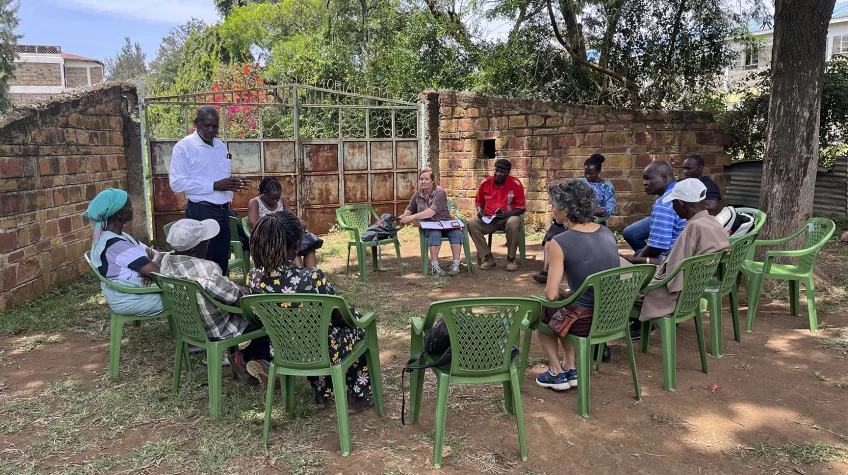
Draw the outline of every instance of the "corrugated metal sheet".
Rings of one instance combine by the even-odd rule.
[[[814,214],[823,216],[844,217],[848,216],[848,157],[838,157],[835,162],[834,167],[828,171],[821,170],[817,173],[814,200]],[[760,198],[762,174],[762,161],[740,161],[725,167],[725,173],[730,176],[730,182],[726,193],[729,204],[735,206],[758,207]]]

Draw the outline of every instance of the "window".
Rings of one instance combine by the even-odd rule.
[[[488,139],[486,140],[481,140],[479,143],[479,158],[487,158],[491,159],[495,158],[496,154],[495,139]]]
[[[832,42],[832,48],[831,57],[836,56],[840,56],[848,58],[848,35],[841,36],[837,36],[833,37]]]
[[[743,69],[757,69],[759,62],[759,52],[757,48],[750,48],[743,51]]]

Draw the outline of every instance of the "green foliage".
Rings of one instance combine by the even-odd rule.
[[[18,39],[23,36],[15,34],[15,30],[20,22],[17,16],[19,8],[19,2],[12,0],[0,0],[0,114],[11,107],[11,98],[9,94],[9,90],[8,81],[14,77],[14,67],[13,63],[16,56],[15,49]]]
[[[132,44],[129,37],[125,37],[125,43],[115,56],[106,58],[105,61],[106,75],[109,80],[119,80],[134,81],[139,80],[147,73],[146,54],[143,52],[139,43]]]
[[[765,151],[769,104],[771,88],[771,70],[765,70],[749,77],[754,86],[740,89],[734,92],[742,97],[733,109],[721,112],[718,118],[722,129],[733,138],[733,143],[728,149],[732,157],[737,160],[750,159],[763,159]],[[826,63],[824,72],[819,135],[821,153],[819,165],[829,168],[836,157],[845,155],[848,150],[848,86],[848,61],[841,59],[835,59]]]
[[[166,87],[175,82],[179,73],[180,65],[180,61],[185,43],[192,34],[202,34],[207,27],[203,21],[193,18],[185,24],[172,28],[167,36],[163,38],[156,56],[149,64],[149,69],[154,86]]]

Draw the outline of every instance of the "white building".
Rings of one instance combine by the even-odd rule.
[[[102,61],[62,52],[60,46],[17,45],[16,52],[18,56],[15,60],[15,78],[9,81],[10,95],[15,103],[20,104],[43,100],[55,95],[77,87],[90,86],[104,81],[104,70]]]
[[[725,70],[725,80],[724,84],[726,89],[732,89],[737,86],[751,74],[768,68],[770,64],[774,32],[773,28],[755,30],[752,33],[759,43],[759,47],[752,49],[746,49],[740,44],[733,44],[732,48],[739,53],[733,65]],[[835,6],[833,15],[829,25],[826,57],[827,61],[835,56],[840,55],[848,59],[848,1],[840,1]]]

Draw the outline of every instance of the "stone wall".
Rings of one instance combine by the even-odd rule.
[[[92,67],[88,69],[90,70],[91,84],[94,85],[99,83],[103,81],[103,69],[100,67]]]
[[[72,88],[82,86],[88,86],[89,81],[88,76],[88,68],[80,67],[65,67],[65,74],[66,88]]]
[[[551,181],[582,176],[584,160],[594,153],[602,153],[606,158],[601,176],[612,182],[616,189],[618,209],[608,222],[611,227],[619,230],[628,224],[647,215],[654,200],[643,192],[642,171],[652,160],[669,160],[678,170],[688,153],[699,153],[705,161],[705,171],[725,190],[726,184],[723,167],[731,162],[724,150],[731,138],[718,130],[711,113],[668,111],[627,111],[601,107],[587,107],[538,101],[515,101],[449,91],[427,91],[419,97],[425,108],[425,160],[438,174],[440,183],[457,202],[461,209],[472,212],[478,184],[492,172],[495,158],[508,158],[513,165],[511,174],[521,180],[525,187],[528,209],[525,220],[529,228],[545,228],[551,220],[546,190]],[[494,149],[494,157],[484,156],[487,146]],[[432,120],[438,120],[438,131],[433,127]]]
[[[23,62],[19,63],[15,63],[15,77],[9,81],[9,86],[63,86],[61,72],[61,64],[57,63],[44,63]]]
[[[45,103],[17,109],[0,118],[0,310],[18,305],[64,281],[75,279],[88,270],[82,254],[90,249],[92,230],[82,216],[91,199],[105,188],[114,187],[128,190],[133,198],[136,220],[127,231],[137,228],[139,237],[146,235],[143,180],[127,181],[127,156],[141,157],[139,153],[127,149],[129,142],[139,147],[138,132],[132,130],[137,101],[135,87],[121,83],[104,83],[97,87],[74,94],[63,94]],[[141,168],[141,160],[137,157],[130,169]]]

